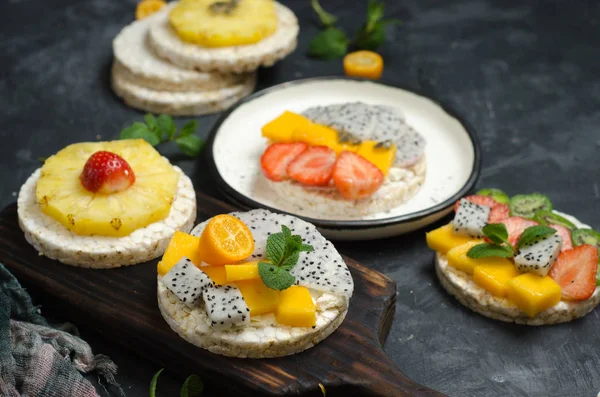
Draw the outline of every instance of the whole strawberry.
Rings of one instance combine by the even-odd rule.
[[[98,151],[91,155],[85,164],[82,172],[80,175],[80,180],[84,188],[92,193],[111,194],[125,190],[135,183],[135,174],[125,159],[114,153],[106,151]]]

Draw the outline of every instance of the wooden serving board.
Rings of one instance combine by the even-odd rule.
[[[290,356],[272,359],[237,359],[216,355],[187,343],[171,330],[158,311],[156,289],[156,260],[135,266],[105,270],[93,270],[68,266],[39,255],[26,241],[18,225],[17,207],[14,203],[0,213],[0,261],[20,280],[69,314],[69,320],[76,324],[92,323],[102,335],[169,369],[186,373],[197,373],[227,389],[228,395],[305,396],[322,396],[318,383],[325,385],[328,396],[444,396],[407,378],[386,355],[382,348],[394,316],[396,284],[390,279],[345,257],[355,282],[355,290],[345,322],[330,336],[312,349]],[[217,214],[235,211],[233,207],[197,192],[198,222]]]

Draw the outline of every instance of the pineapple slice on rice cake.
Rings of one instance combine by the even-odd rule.
[[[172,165],[143,139],[104,142],[79,143],[68,146],[46,160],[44,165],[30,176],[19,192],[18,201],[19,224],[27,240],[40,254],[69,265],[93,268],[111,268],[144,262],[162,255],[175,230],[190,231],[196,218],[196,197],[191,181],[178,167]]]

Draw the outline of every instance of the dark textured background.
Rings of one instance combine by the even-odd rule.
[[[402,19],[405,25],[391,30],[382,53],[386,61],[385,79],[422,90],[450,105],[472,124],[482,143],[483,165],[479,186],[498,186],[510,193],[540,191],[548,193],[557,207],[600,229],[600,186],[597,156],[600,148],[600,1],[534,1],[510,2],[498,0],[467,1],[412,0],[388,2],[388,15]],[[600,321],[597,311],[571,324],[539,328],[531,328],[495,322],[469,312],[444,293],[433,275],[432,258],[421,231],[379,242],[338,244],[341,251],[395,279],[399,287],[396,318],[385,349],[400,368],[415,380],[453,396],[595,396],[600,389]],[[143,115],[124,106],[110,91],[111,39],[132,19],[135,0],[1,0],[0,5],[0,85],[0,203],[2,207],[14,201],[18,188],[40,164],[38,160],[75,141],[115,138],[122,128]],[[318,31],[307,0],[283,2],[296,11],[302,27],[298,51],[275,67],[261,72],[259,88],[292,79],[342,73],[340,61],[314,61],[305,56],[309,39]],[[127,396],[147,396],[147,384],[160,365],[150,364],[97,335],[92,324],[78,324],[96,352],[108,353],[120,366],[119,379]],[[323,0],[323,6],[338,13],[345,28],[354,29],[363,19],[364,1]],[[199,190],[218,195],[208,176],[204,159],[176,161],[191,177]],[[158,396],[175,396],[186,374],[163,373]],[[217,116],[199,118],[204,137]],[[68,319],[68,313],[57,312],[59,318]],[[210,395],[220,395],[216,384]]]

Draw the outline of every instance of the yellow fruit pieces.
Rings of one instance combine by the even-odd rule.
[[[229,283],[227,279],[225,267],[223,266],[204,266],[199,268],[210,277],[209,278],[216,284],[219,285],[224,285]]]
[[[377,142],[373,141],[364,141],[359,147],[357,153],[378,167],[385,176],[393,164],[396,153],[396,147],[393,143],[389,148],[377,147]]]
[[[230,215],[225,214],[212,217],[204,230],[200,238],[198,256],[209,265],[216,266],[235,263],[247,258],[251,255],[254,250],[254,239],[248,227],[239,219]]]
[[[313,302],[309,291],[306,287],[298,286],[292,286],[280,292],[279,299],[279,304],[277,308],[276,315],[277,323],[297,327],[313,327],[316,323],[316,308]]]
[[[475,267],[473,273],[473,281],[478,285],[488,291],[493,295],[499,297],[505,297],[508,289],[508,282],[521,274],[520,273],[513,263],[506,259],[500,258],[483,258],[478,260],[486,263]]]
[[[508,299],[517,305],[521,311],[525,312],[528,316],[533,317],[539,313],[553,306],[559,302],[561,298],[561,287],[553,280],[547,276],[542,277],[532,273],[525,273],[509,281],[507,295]]]
[[[191,260],[197,267],[202,262],[198,256],[198,250],[199,238],[180,231],[176,231],[169,243],[166,250],[158,264],[157,269],[158,274],[162,276],[166,274],[181,258],[185,257]]]
[[[167,5],[165,1],[161,0],[144,0],[137,4],[135,15],[137,20],[143,19],[155,13]]]
[[[476,267],[482,265],[504,265],[508,262],[510,264],[506,259],[493,257],[474,259],[467,256],[468,251],[474,246],[482,242],[480,241],[471,241],[453,248],[447,252],[448,265],[471,275]]]
[[[339,153],[340,149],[339,148],[337,131],[331,128],[310,122],[309,124],[297,127],[292,133],[292,141],[297,142],[302,142],[312,146],[321,145],[326,146]]]
[[[248,263],[243,263],[231,265],[225,265],[224,268],[226,276],[226,279],[228,283],[246,280],[251,280],[260,278],[258,271],[258,262],[246,262]]]
[[[250,310],[250,315],[255,316],[275,312],[280,301],[280,292],[266,287],[260,278],[259,279],[242,281],[237,282],[236,285],[239,289],[245,302]]]
[[[384,63],[382,57],[378,54],[371,51],[362,50],[347,54],[344,58],[343,63],[345,74],[348,76],[372,79],[379,79],[383,72]]]
[[[429,247],[430,248],[440,253],[444,254],[453,248],[464,244],[474,239],[464,236],[455,235],[453,232],[452,224],[448,224],[437,229],[431,231],[426,234],[426,240]]]
[[[295,131],[307,131],[309,125],[313,123],[308,119],[301,115],[290,111],[284,111],[281,115],[266,124],[262,128],[262,135],[274,142],[289,143],[294,141],[295,137],[294,136]]]

